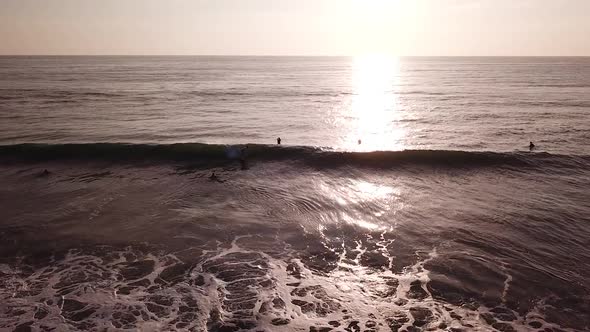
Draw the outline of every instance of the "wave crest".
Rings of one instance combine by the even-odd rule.
[[[419,150],[356,152],[337,151],[315,147],[301,146],[283,146],[254,144],[240,145],[231,145],[192,143],[156,144],[100,143],[77,144],[28,144],[4,145],[0,146],[0,158],[39,161],[66,160],[100,160],[116,162],[124,162],[151,161],[155,162],[170,161],[202,162],[213,161],[231,161],[241,158],[243,154],[247,160],[270,161],[292,160],[303,162],[316,167],[363,166],[384,168],[399,165],[420,165],[460,167],[507,166],[532,167],[549,165],[570,168],[581,168],[590,166],[590,156],[577,156],[522,152],[486,152],[447,150]]]

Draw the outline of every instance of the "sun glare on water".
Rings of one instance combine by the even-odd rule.
[[[399,107],[395,91],[399,77],[399,58],[383,55],[366,55],[353,58],[352,67],[352,81],[353,95],[348,108],[343,111],[349,113],[341,115],[348,120],[344,135],[343,148],[347,150],[362,151],[389,150],[402,150],[404,147],[402,143],[404,132],[402,128],[398,126],[396,121],[399,117]]]
[[[336,215],[329,215],[323,222],[342,222],[354,225],[370,230],[387,230],[392,226],[388,224],[383,224],[380,218],[386,214],[392,215],[403,209],[403,205],[399,200],[401,193],[400,188],[386,184],[360,179],[349,179],[333,183],[327,182],[323,179],[318,179],[315,181],[317,187],[325,197],[331,200],[340,207]],[[367,206],[371,212],[367,214]]]

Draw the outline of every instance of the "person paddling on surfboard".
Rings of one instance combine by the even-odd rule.
[[[213,171],[209,178],[210,181],[215,181],[221,183],[225,182],[225,180],[221,180],[215,173],[215,171]]]

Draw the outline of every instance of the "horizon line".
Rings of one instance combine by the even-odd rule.
[[[353,57],[377,55],[382,56],[388,56],[402,58],[407,57],[422,58],[434,57],[443,58],[447,57],[460,58],[486,58],[530,58],[534,57],[541,58],[563,58],[567,57],[576,58],[590,57],[590,55],[399,55],[375,53],[369,53],[367,54],[345,55],[298,54],[289,55],[283,54],[0,54],[0,57],[102,57],[163,57],[167,56],[174,57]]]

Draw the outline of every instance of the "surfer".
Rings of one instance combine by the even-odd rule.
[[[221,183],[225,182],[225,181],[220,179],[215,173],[214,171],[213,171],[209,178],[211,182],[212,181],[215,181]]]
[[[50,174],[50,173],[47,169],[43,169],[45,170],[43,171],[38,175],[41,177],[49,176]]]
[[[358,145],[361,145],[362,142],[361,139],[358,139]]]
[[[281,143],[281,139],[279,136],[277,139],[277,144],[280,145]]]
[[[532,140],[529,145],[529,150],[531,151],[535,148],[535,144],[533,144]]]
[[[248,147],[248,145],[245,146],[245,147],[241,149],[240,158],[240,160],[241,170],[245,170],[247,169],[246,156],[247,151]]]

